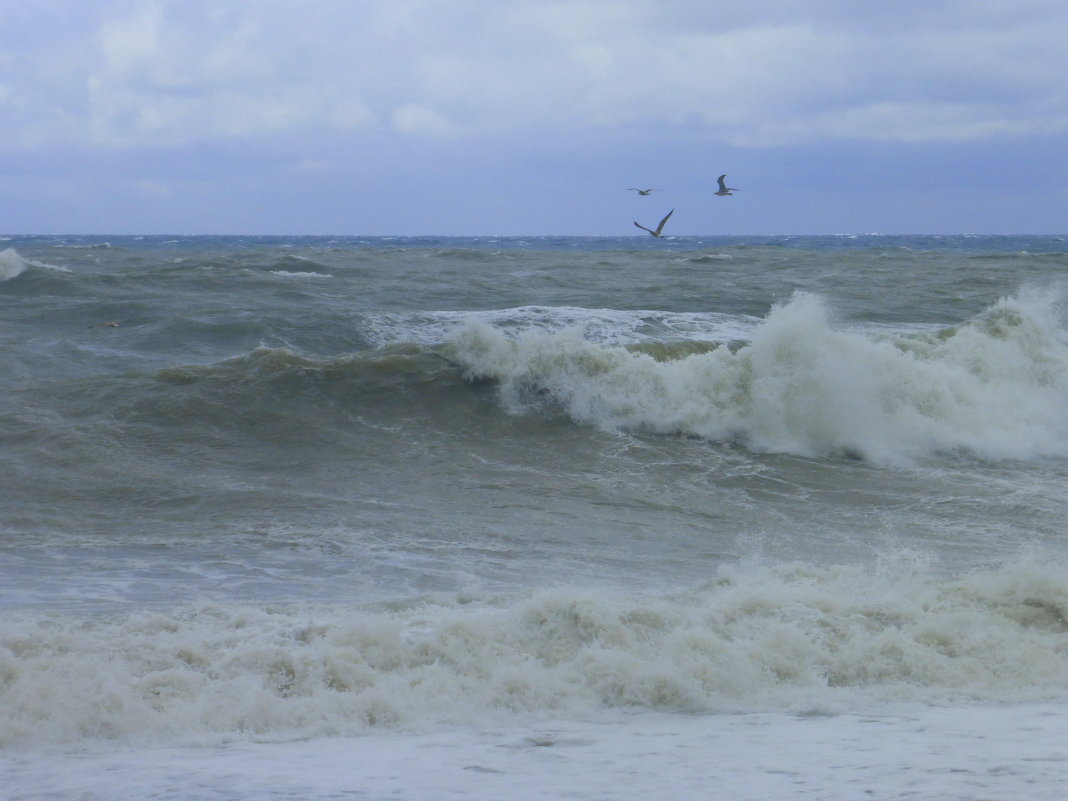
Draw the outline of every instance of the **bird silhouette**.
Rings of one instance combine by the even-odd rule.
[[[728,196],[732,194],[733,191],[740,191],[735,188],[727,187],[725,182],[726,174],[719,175],[718,182],[719,188],[715,195],[720,196]]]
[[[628,191],[635,191],[641,196],[645,196],[649,195],[652,191],[661,191],[657,189],[649,189],[629,188]]]
[[[674,210],[672,209],[658,224],[655,230],[645,227],[634,220],[634,225],[646,231],[654,237],[661,237],[663,228],[668,219],[670,218]]]

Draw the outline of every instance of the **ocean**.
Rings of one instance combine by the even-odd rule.
[[[863,235],[710,237],[254,237],[0,236],[0,786],[11,801],[294,799],[675,799],[974,799],[1062,799],[1068,768],[1068,237]]]

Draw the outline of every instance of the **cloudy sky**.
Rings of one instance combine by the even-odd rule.
[[[653,224],[673,206],[673,234],[865,233],[1066,233],[1068,225],[1068,2],[1057,0],[279,0],[0,0],[0,233],[550,234],[639,235],[631,220]],[[742,191],[727,198],[712,195],[721,172]],[[626,188],[641,186],[663,190],[641,198]]]

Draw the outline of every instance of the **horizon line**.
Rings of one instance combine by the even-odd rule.
[[[106,237],[274,237],[327,238],[333,237],[356,238],[487,238],[511,239],[532,238],[576,238],[635,239],[643,242],[647,238],[637,234],[578,234],[544,233],[505,234],[483,233],[478,234],[438,233],[403,234],[397,233],[372,234],[368,233],[307,233],[285,232],[280,233],[218,232],[183,233],[169,232],[149,233],[145,232],[127,233],[105,232],[66,232],[13,233],[0,231],[0,239],[39,237],[72,237],[83,236]],[[948,232],[923,232],[893,233],[869,231],[863,232],[810,233],[786,232],[775,233],[765,232],[669,234],[659,238],[669,240],[675,238],[749,237],[972,237],[1068,237],[1068,232],[1013,232],[981,233],[970,231]]]

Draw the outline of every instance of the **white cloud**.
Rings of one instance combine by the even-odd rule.
[[[143,4],[134,14],[111,20],[105,23],[99,35],[99,45],[106,62],[108,71],[119,74],[134,73],[147,66],[151,66],[160,62],[160,46],[161,10],[159,4]],[[159,80],[159,76],[155,74],[154,79]]]
[[[737,144],[762,147],[819,140],[845,139],[911,143],[960,143],[996,137],[1017,137],[1032,134],[1049,134],[1068,130],[1068,114],[1050,115],[1041,113],[1041,121],[1032,118],[1018,119],[1005,109],[977,104],[920,101],[916,102],[880,102],[800,117],[784,123],[770,123],[756,127],[745,141]]]
[[[168,200],[174,197],[174,193],[170,186],[160,181],[154,180],[140,180],[135,183],[136,190],[141,195],[150,200]]]
[[[15,57],[0,61],[5,106],[20,109],[21,138],[78,136],[78,120],[98,141],[116,146],[338,131],[381,130],[381,120],[397,133],[457,137],[472,133],[513,137],[589,128],[609,131],[685,126],[714,139],[741,145],[776,145],[828,136],[878,140],[943,141],[1063,130],[1068,104],[1062,76],[1068,72],[1068,48],[1063,48],[1068,12],[1061,2],[1030,0],[988,8],[953,0],[906,0],[889,7],[838,0],[725,2],[706,0],[537,0],[432,2],[428,0],[317,0],[313,4],[295,0],[104,0],[96,15],[84,14],[62,35],[55,9],[40,20],[49,26],[48,50],[34,50],[29,31],[34,12],[23,10]],[[13,72],[30,62],[48,69]]]
[[[365,104],[356,100],[341,99],[330,106],[323,117],[332,126],[342,129],[355,130],[372,126],[377,120],[377,115]]]
[[[421,135],[435,137],[445,137],[452,136],[458,133],[458,128],[434,110],[418,104],[406,104],[396,109],[393,115],[393,126],[400,133],[408,135]]]
[[[855,9],[848,26],[810,22],[766,23],[755,18],[724,31],[713,26],[646,25],[662,7],[651,4],[547,6],[517,3],[483,21],[481,31],[494,46],[479,42],[446,50],[429,46],[415,60],[400,90],[415,102],[427,102],[469,131],[679,125],[698,119],[708,136],[741,145],[785,144],[829,135],[920,142],[1057,131],[1068,103],[1059,78],[1068,67],[1068,56],[1058,40],[1062,28],[1031,16],[1015,27],[973,27],[963,21],[956,27],[917,30],[886,25],[862,27]],[[889,109],[905,107],[929,113],[897,116],[886,126]],[[597,10],[606,10],[605,19],[593,20]]]

